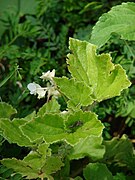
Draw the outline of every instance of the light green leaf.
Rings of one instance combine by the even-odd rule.
[[[135,40],[135,3],[131,2],[127,2],[129,3],[122,3],[121,5],[115,6],[107,13],[103,14],[98,21],[93,29],[92,33],[91,40],[92,43],[97,45],[100,46],[104,45],[110,38],[112,33],[116,33],[120,35],[122,39],[131,40]]]
[[[20,126],[26,123],[27,121],[23,119],[14,119],[11,121],[8,119],[4,118],[0,118],[0,128],[2,131],[2,136],[10,142],[12,143],[16,143],[20,146],[32,146],[35,144],[31,142],[26,136],[22,134],[22,132],[19,127]]]
[[[48,155],[48,157],[51,156],[51,150],[49,148],[49,144],[42,143],[44,144],[39,145],[37,150],[36,151],[32,151],[22,160],[25,162],[34,169],[40,170],[45,164],[45,162]]]
[[[76,106],[80,107],[82,106],[86,106],[92,103],[93,101],[92,97],[90,96],[92,93],[92,89],[84,83],[83,82],[79,82],[72,78],[73,79],[69,79],[65,77],[61,77],[63,78],[54,78],[54,79],[56,83],[60,89],[60,90],[70,101],[70,105],[72,102],[72,106],[73,106],[77,107]]]
[[[41,169],[48,175],[49,175],[56,172],[61,169],[62,166],[64,165],[61,160],[60,157],[54,156],[56,157],[53,156],[49,156],[51,157],[47,157],[49,158],[47,159],[45,164],[43,168]]]
[[[91,136],[95,136],[100,137],[102,133],[104,127],[103,127],[102,123],[98,120],[96,115],[94,113],[90,112],[76,111],[78,112],[75,112],[69,116],[67,121],[65,122],[66,124],[66,128],[69,133],[66,137],[66,141],[71,145],[75,145],[84,139]]]
[[[98,179],[103,180],[113,180],[113,177],[111,173],[108,169],[105,164],[101,163],[89,163],[84,170],[84,173],[83,173],[86,180],[91,180],[89,179],[94,180],[100,180]]]
[[[64,141],[73,146],[83,139],[90,136],[98,136],[100,137],[102,133],[103,127],[102,123],[98,120],[96,115],[94,113],[88,112],[76,111],[78,112],[71,113],[70,115],[66,116],[66,120],[63,120],[64,116],[61,116],[61,114],[45,114],[42,118],[38,116],[34,120],[29,122],[21,127],[22,130],[25,136],[26,135],[32,141],[34,141],[43,137],[46,142],[48,143],[52,143],[63,140]]]
[[[45,157],[41,155],[35,151],[32,152],[32,151],[22,160],[25,162],[28,164],[29,164],[30,167],[34,169],[40,170],[41,168],[41,166],[42,168],[45,163]]]
[[[49,144],[43,143],[38,146],[38,150],[39,154],[41,154],[46,157],[47,156],[51,156],[51,149],[49,149]]]
[[[102,137],[92,136],[88,137],[84,139],[81,139],[79,143],[75,145],[71,152],[69,156],[70,159],[80,159],[87,156],[88,158],[89,156],[92,160],[96,161],[94,160],[98,160],[102,158],[103,158],[104,152],[105,154],[105,149],[103,145],[102,144]]]
[[[40,117],[40,116],[37,117],[33,120],[29,122],[23,126],[21,128],[23,132],[31,141],[35,141],[43,137],[46,142],[48,143],[52,143],[59,140],[63,139],[65,135],[64,124],[64,120],[60,115],[56,114],[47,114],[47,113],[43,115],[45,116]]]
[[[12,115],[17,113],[16,109],[15,109],[10,105],[4,102],[0,102],[0,118],[10,118],[11,116]]]
[[[126,74],[123,68],[119,65],[115,65],[111,62],[111,58],[109,54],[105,54],[97,55],[96,52],[96,46],[89,43],[85,41],[81,41],[74,39],[70,38],[70,49],[72,52],[72,54],[70,54],[69,53],[67,62],[69,65],[69,70],[74,78],[78,81],[82,81],[88,86],[93,88],[93,96],[95,100],[100,101],[116,96],[120,95],[120,92],[124,89],[130,86],[130,82],[127,78]]]
[[[42,116],[46,113],[56,113],[60,112],[60,106],[55,98],[52,98],[49,102],[43,105],[39,110],[37,114],[37,116]]]

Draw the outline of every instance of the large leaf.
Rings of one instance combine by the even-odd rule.
[[[12,115],[17,113],[16,109],[15,109],[10,105],[4,102],[1,102],[0,105],[0,118],[10,118],[11,116]]]
[[[22,132],[19,127],[20,126],[26,123],[27,121],[23,119],[14,119],[11,121],[8,119],[4,118],[0,118],[0,128],[2,131],[2,136],[10,142],[12,143],[16,143],[20,146],[30,146],[34,145],[27,137],[22,134]]]
[[[105,44],[110,38],[112,33],[118,33],[121,37],[122,39],[131,40],[135,40],[135,3],[131,2],[127,2],[129,3],[122,3],[122,5],[119,5],[112,8],[109,12],[102,15],[92,31],[91,42],[99,46],[101,46]]]
[[[83,82],[79,82],[74,79],[73,78],[69,80],[68,78],[64,77],[60,78],[56,78],[54,79],[56,83],[60,89],[60,90],[70,101],[69,103],[76,107],[76,106],[78,107],[90,105],[93,101],[92,97],[90,96],[92,93],[92,89],[84,83]]]
[[[60,115],[56,114],[47,114],[47,113],[43,115],[45,116],[38,116],[33,120],[29,122],[23,126],[21,128],[24,134],[27,135],[30,140],[33,141],[37,140],[43,137],[46,142],[51,143],[52,143],[59,140],[63,139],[65,136],[64,124],[64,120]]]
[[[131,84],[127,78],[126,74],[122,67],[119,65],[115,65],[111,62],[111,58],[109,54],[105,54],[97,55],[96,52],[96,46],[89,43],[85,41],[81,41],[74,39],[70,38],[70,49],[72,53],[68,55],[68,58],[67,62],[69,65],[69,70],[74,78],[78,81],[82,81],[88,86],[93,88],[93,95],[96,100],[99,101],[120,95],[120,92]]]
[[[103,180],[113,180],[113,177],[111,173],[108,169],[105,164],[99,163],[89,163],[84,170],[84,176],[86,180],[91,180],[89,179],[94,180],[100,180],[98,179]]]
[[[95,113],[78,111],[71,114],[67,117],[66,115],[66,120],[62,119],[65,117],[57,114],[45,114],[44,116],[35,118],[34,120],[29,122],[21,127],[22,130],[24,134],[25,135],[32,141],[34,141],[43,137],[46,142],[49,143],[53,143],[62,140],[73,146],[83,139],[84,139],[90,136],[95,136],[100,137],[102,133],[103,127],[102,123],[98,120],[96,115],[94,114]]]

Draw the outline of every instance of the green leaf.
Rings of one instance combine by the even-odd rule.
[[[23,134],[22,133],[22,132],[19,127],[20,126],[26,123],[27,121],[23,119],[14,119],[11,121],[8,119],[4,118],[0,118],[0,129],[2,130],[2,134],[4,138],[8,140],[9,142],[16,143],[20,146],[31,146],[35,144],[33,143]]]
[[[97,179],[104,180],[113,180],[113,177],[111,173],[108,169],[105,164],[101,163],[89,163],[84,170],[84,176],[86,180],[91,180],[89,179],[95,180],[99,180]]]
[[[127,78],[126,74],[123,68],[119,65],[115,65],[111,62],[111,58],[109,54],[105,54],[97,55],[96,52],[96,46],[89,43],[85,41],[81,41],[74,39],[70,38],[70,49],[72,53],[68,55],[68,59],[67,62],[70,66],[68,68],[74,78],[78,81],[82,81],[88,86],[93,88],[93,96],[97,101],[101,101],[105,99],[112,98],[112,97],[120,95],[120,92],[124,89],[130,86],[130,82]]]
[[[24,159],[23,161],[27,163],[27,165],[28,163],[30,167],[34,169],[39,169],[44,165],[45,161],[45,157],[43,155],[43,157],[38,153],[34,151],[33,152],[31,151]]]
[[[64,124],[64,120],[60,115],[56,114],[47,114],[47,113],[43,115],[45,116],[40,117],[40,116],[37,117],[33,120],[29,122],[23,126],[21,128],[23,132],[31,141],[35,141],[43,137],[46,142],[51,143],[52,143],[59,140],[63,139],[65,135]]]
[[[105,154],[105,149],[103,145],[102,144],[102,137],[92,136],[88,137],[84,139],[81,139],[79,143],[75,145],[71,152],[69,156],[70,159],[80,159],[84,157],[89,157],[93,160],[96,161],[94,160],[98,160],[102,158],[103,158],[104,152]]]
[[[73,79],[69,79],[65,77],[61,77],[63,78],[54,78],[54,79],[56,83],[60,89],[60,91],[71,101],[68,103],[72,104],[71,103],[73,104],[71,105],[76,107],[76,106],[80,107],[82,106],[86,106],[92,103],[93,101],[92,97],[90,96],[92,92],[92,89],[84,83],[83,82],[79,82],[72,78]]]
[[[113,180],[126,180],[127,179],[125,175],[122,173],[117,173],[113,178]]]
[[[131,142],[123,135],[121,139],[115,138],[114,138],[110,141],[108,141],[104,142],[104,144],[106,148],[106,152],[104,156],[104,160],[107,161],[112,160],[110,161],[114,160],[112,161],[118,164],[118,165],[123,167],[124,166],[128,168],[134,172],[135,174],[135,156],[133,146]]]
[[[80,111],[75,112],[69,116],[67,121],[65,122],[66,126],[66,131],[70,134],[66,135],[66,140],[69,144],[73,146],[82,141],[86,139],[87,137],[94,136],[100,137],[102,133],[104,127],[103,126],[101,122],[97,119],[97,115],[91,112],[84,112],[80,110]]]
[[[49,143],[53,143],[61,140],[65,141],[71,145],[73,146],[83,139],[90,136],[98,136],[100,137],[102,133],[103,127],[102,123],[98,120],[96,115],[94,114],[95,113],[78,111],[71,114],[65,117],[67,118],[64,120],[64,116],[61,116],[61,114],[45,114],[45,115],[41,117],[37,117],[33,120],[29,122],[22,126],[21,127],[22,130],[24,134],[25,135],[32,141],[34,141],[43,137],[46,142]]]
[[[131,2],[127,2],[129,3],[123,3],[120,5],[113,7],[109,12],[102,15],[99,20],[94,27],[92,32],[91,41],[92,43],[97,45],[100,46],[104,45],[110,38],[112,33],[116,33],[120,35],[122,39],[129,40],[135,40],[135,3]]]
[[[4,180],[10,176],[13,172],[13,170],[6,167],[1,164],[0,167],[0,174],[1,180]]]
[[[25,161],[30,166],[34,169],[40,170],[38,169],[40,169],[45,165],[45,161],[47,157],[51,156],[51,150],[49,148],[49,144],[44,143],[39,145],[37,150],[36,151],[32,151],[22,160]]]
[[[34,169],[30,166],[29,165],[29,164],[24,161],[15,159],[16,158],[8,159],[9,158],[1,160],[1,163],[7,167],[10,168],[14,169],[15,172],[17,172],[21,173],[23,177],[25,176],[30,179],[33,179],[39,177],[38,172],[39,174],[38,170]]]
[[[11,116],[12,115],[17,113],[16,109],[15,109],[10,105],[4,102],[0,102],[0,118],[10,118]]]
[[[22,160],[18,160],[14,158],[10,159],[5,159],[1,160],[1,163],[7,167],[10,168],[14,169],[15,172],[19,172],[23,177],[25,176],[29,179],[41,178],[48,177],[46,178],[50,177],[51,174],[56,172],[56,171],[60,170],[63,165],[62,161],[61,161],[60,157],[52,156],[51,157],[51,152],[49,148],[48,149],[49,145],[44,143],[44,144],[39,145],[38,149],[36,151],[32,151]]]
[[[37,114],[37,116],[42,116],[46,113],[56,113],[60,112],[60,106],[55,98],[52,98],[49,102],[43,105],[39,110]]]
[[[59,157],[55,156],[57,157],[50,156],[52,157],[49,157],[46,161],[45,166],[44,164],[43,171],[48,175],[54,173],[61,169],[62,166],[64,165]]]

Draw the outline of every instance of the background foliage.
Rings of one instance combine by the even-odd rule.
[[[65,75],[70,76],[66,67],[66,56],[69,51],[68,48],[68,41],[69,37],[74,37],[82,40],[86,40],[90,41],[90,35],[93,27],[103,13],[108,12],[113,6],[127,1],[111,1],[103,0],[97,1],[57,0],[33,0],[29,1],[25,0],[21,1],[22,0],[1,0],[0,5],[0,28],[0,98],[2,102],[6,102],[12,105],[18,111],[17,115],[13,115],[17,118],[22,118],[34,111],[37,111],[46,101],[46,99],[37,100],[36,96],[30,96],[27,88],[27,84],[34,81],[42,85],[42,83],[38,77],[44,72],[48,71],[50,69],[56,69],[56,75],[59,76]],[[122,137],[123,134],[127,134],[131,141],[134,140],[135,134],[135,42],[123,39],[114,31],[105,45],[100,47],[99,52],[111,52],[112,60],[115,64],[120,63],[126,71],[128,76],[132,83],[132,85],[129,89],[122,92],[121,96],[106,100],[92,107],[106,127],[104,130],[103,135],[106,140],[110,140],[114,137]],[[0,150],[1,158],[14,157],[22,159],[29,152],[29,148],[22,148],[15,144],[10,144],[1,137],[1,145]],[[13,171],[1,165],[0,173],[3,178],[18,179],[22,177],[18,174],[11,175]],[[95,168],[93,163],[93,167],[88,166],[84,172],[84,176],[87,180],[87,169]],[[121,156],[115,157],[114,153],[114,163],[117,163],[118,159],[121,161]],[[65,109],[65,105],[63,99],[59,99],[62,105],[62,109]],[[123,174],[118,171],[117,178],[122,179]],[[105,165],[96,165],[101,167],[107,173]],[[123,168],[127,174],[130,174],[129,170]],[[109,157],[111,160],[111,157],[107,153],[105,160]],[[115,140],[110,142],[115,144],[117,140]],[[108,144],[108,149],[111,148],[111,144]],[[126,162],[128,165],[130,162]],[[110,169],[112,168],[110,164]]]

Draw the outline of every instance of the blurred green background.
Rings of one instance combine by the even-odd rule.
[[[10,103],[18,112],[17,117],[24,117],[35,110],[37,111],[46,101],[46,99],[39,99],[35,96],[31,96],[27,88],[27,84],[33,81],[42,85],[42,82],[40,78],[41,74],[49,70],[56,69],[56,76],[69,75],[66,65],[66,56],[69,51],[68,48],[68,41],[70,36],[81,40],[85,40],[89,41],[90,39],[92,28],[98,20],[101,15],[109,11],[111,7],[125,2],[129,2],[131,1],[115,0],[100,0],[96,1],[86,0],[12,0],[1,0],[0,3],[0,101]],[[106,52],[110,52],[113,59],[113,63],[117,64],[117,63],[121,64],[126,71],[129,78],[132,83],[131,87],[129,89],[122,92],[121,96],[110,99],[112,100],[107,100],[93,106],[93,111],[99,115],[99,119],[104,123],[105,127],[103,135],[105,139],[110,139],[115,136],[121,136],[126,133],[131,140],[135,138],[135,42],[122,40],[120,38],[117,34],[112,34],[111,38],[103,47],[99,49],[99,53]],[[15,145],[11,145],[4,141],[0,148],[1,158],[8,157],[19,157],[27,152],[27,149],[21,148]],[[8,154],[5,150],[7,148],[12,149],[12,153]],[[61,98],[60,101],[64,110],[64,103]]]

